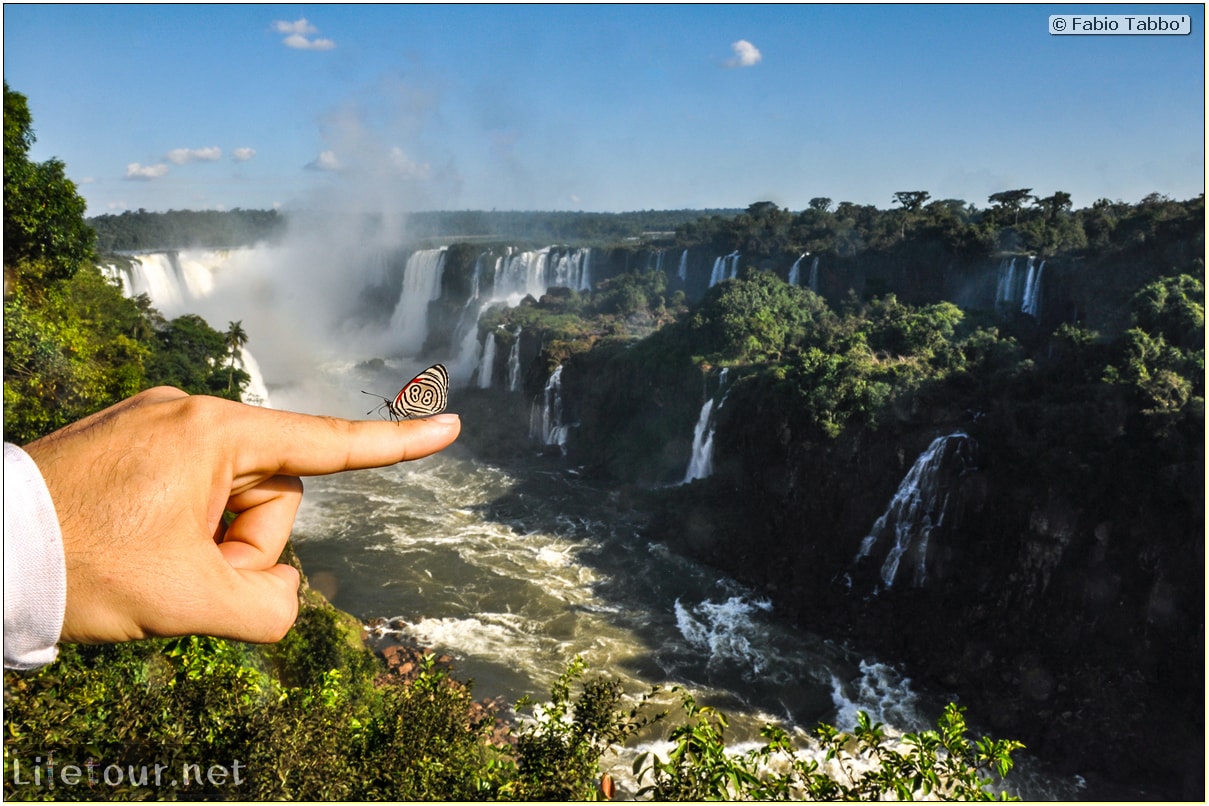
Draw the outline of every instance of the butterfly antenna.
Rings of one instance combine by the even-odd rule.
[[[380,411],[383,406],[389,406],[389,400],[382,396],[374,393],[370,393],[363,390],[361,390],[363,394],[365,394],[382,399],[383,401],[383,405],[369,411],[365,413],[367,415],[376,411]]]

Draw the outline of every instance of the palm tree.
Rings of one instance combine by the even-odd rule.
[[[232,391],[233,385],[233,374],[236,357],[242,362],[241,351],[248,341],[248,335],[242,327],[242,320],[229,323],[228,329],[224,336],[224,340],[228,353],[229,382],[228,387],[228,392]]]

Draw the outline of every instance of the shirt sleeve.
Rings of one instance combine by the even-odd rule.
[[[65,559],[60,527],[53,502],[40,470],[29,455],[16,445],[4,443],[4,593],[4,667],[15,669],[33,669],[56,660],[65,611],[66,595]]]

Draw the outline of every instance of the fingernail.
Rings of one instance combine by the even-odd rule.
[[[426,419],[432,422],[443,424],[455,424],[460,422],[460,415],[453,413],[444,413],[432,416]]]

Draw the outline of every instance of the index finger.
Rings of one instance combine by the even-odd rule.
[[[430,455],[452,444],[460,434],[460,417],[447,413],[421,419],[398,421],[357,421],[274,410],[236,404],[242,407],[224,423],[236,449],[233,471],[236,477],[284,474],[298,476],[322,475],[350,470],[385,466]]]

